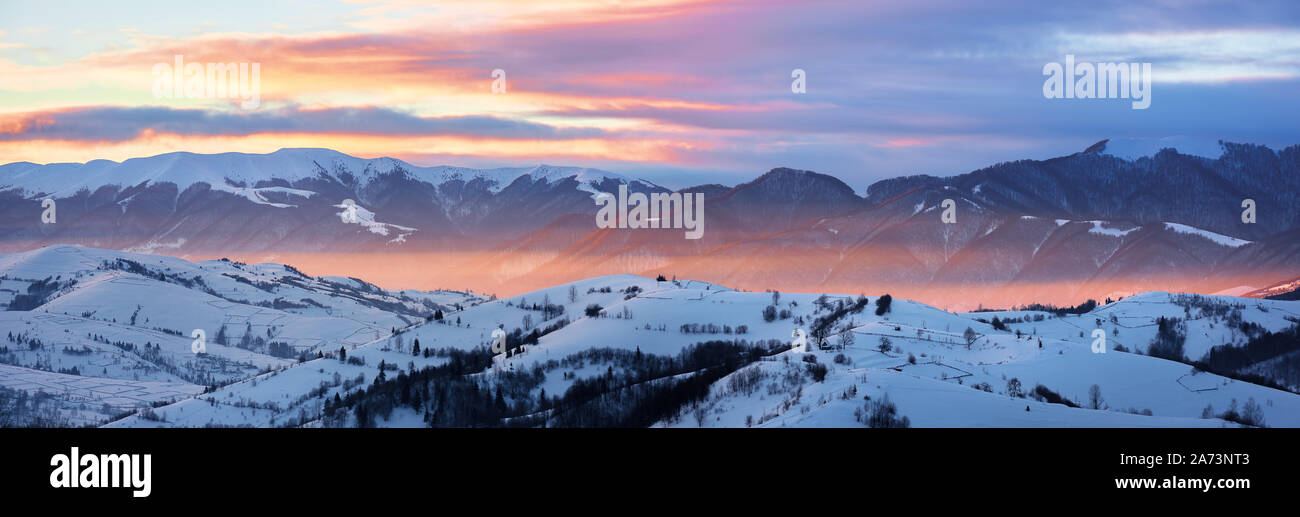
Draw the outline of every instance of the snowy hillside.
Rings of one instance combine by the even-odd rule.
[[[1100,306],[1087,314],[1050,318],[1039,321],[1008,323],[1009,329],[1060,339],[1080,339],[1079,335],[1100,328],[1106,332],[1110,347],[1117,345],[1144,352],[1157,333],[1157,319],[1161,317],[1175,317],[1183,320],[1187,336],[1185,356],[1198,359],[1215,346],[1243,344],[1249,337],[1242,329],[1243,324],[1254,324],[1274,333],[1294,324],[1294,319],[1300,317],[1300,306],[1293,303],[1235,297],[1149,292],[1125,298],[1117,302]],[[966,314],[967,316],[990,320],[994,317],[1017,319],[1048,313],[1029,311],[996,311]]]
[[[206,387],[229,383],[294,364],[297,358],[315,350],[368,343],[444,310],[480,302],[483,298],[468,292],[390,292],[354,279],[313,278],[280,264],[249,265],[223,260],[194,263],[174,258],[68,246],[54,246],[17,254],[0,255],[0,308],[0,331],[7,340],[0,343],[0,363],[13,366],[0,375],[0,388],[46,392],[64,403],[75,402],[78,410],[69,415],[72,422],[97,422],[116,414],[202,392]],[[206,351],[197,355],[192,350],[201,331]]]
[[[877,293],[853,295],[744,292],[713,284],[622,275],[596,277],[490,302],[466,293],[385,292],[355,279],[305,277],[286,265],[198,262],[72,247],[59,247],[0,257],[5,304],[38,304],[36,308],[0,313],[0,330],[14,336],[1,351],[0,389],[44,392],[49,407],[73,424],[109,422],[107,426],[463,426],[850,427],[906,422],[917,427],[1215,427],[1247,424],[1300,427],[1300,395],[1193,368],[1189,363],[1146,355],[1164,320],[1184,334],[1183,361],[1197,360],[1213,346],[1244,346],[1253,338],[1286,331],[1300,321],[1300,302],[1146,293],[1076,314],[1035,311],[955,313]],[[208,329],[207,354],[193,355],[189,330]],[[1100,354],[1093,345],[1098,327],[1107,338]],[[212,338],[225,328],[226,345]],[[492,353],[494,343],[510,352]]]

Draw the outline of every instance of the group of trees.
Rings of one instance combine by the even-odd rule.
[[[852,304],[846,304],[843,300],[839,300],[833,307],[823,299],[818,299],[817,306],[825,308],[831,308],[831,312],[813,319],[809,334],[819,346],[823,345],[826,339],[834,333],[834,326],[837,321],[850,313],[854,314],[862,312],[870,302],[866,296],[860,296]],[[878,302],[878,313],[881,306]],[[889,307],[887,302],[884,307]]]
[[[548,321],[564,314],[566,309],[563,305],[551,303],[550,295],[544,295],[543,301],[540,303],[527,304],[526,300],[521,296],[518,307],[522,309],[542,312],[542,321]],[[571,294],[571,298],[576,299],[576,292]]]
[[[1090,312],[1097,307],[1098,303],[1093,299],[1089,299],[1078,305],[1071,307],[1058,307],[1054,305],[1036,303],[1025,305],[1015,308],[1015,310],[1024,311],[1028,311],[1047,312],[1052,313],[1059,317],[1069,314],[1081,315]]]
[[[770,323],[778,319],[784,320],[792,317],[792,311],[788,309],[779,308],[780,304],[780,291],[772,291],[772,300],[770,305],[764,307],[762,314],[764,321]],[[794,306],[798,304],[792,301],[789,305]]]
[[[1221,345],[1211,348],[1201,361],[1205,369],[1213,371],[1237,371],[1256,363],[1292,353],[1300,350],[1300,325],[1294,325],[1275,333],[1266,331],[1242,345]]]
[[[506,335],[506,357],[510,357],[520,352],[520,348],[525,345],[536,345],[539,341],[541,337],[567,326],[570,322],[568,318],[561,318],[542,328],[532,328],[530,332],[524,333],[523,329],[519,328],[514,329]]]
[[[891,310],[892,306],[892,298],[890,294],[885,294],[876,300],[876,309],[875,314],[878,316],[882,316]]]
[[[1008,395],[1015,398],[1023,398],[1027,397],[1042,402],[1060,404],[1076,408],[1080,407],[1078,404],[1041,384],[1037,384],[1032,390],[1026,392],[1022,381],[1013,377],[1007,381],[1006,390]],[[1104,405],[1104,400],[1101,395],[1100,386],[1094,385],[1089,390],[1089,405],[1091,409],[1101,409]]]
[[[1076,408],[1080,407],[1078,404],[1041,384],[1037,384],[1033,390],[1027,396],[1041,402],[1067,405],[1065,406]],[[1098,390],[1098,396],[1101,394]]]
[[[344,398],[337,395],[324,405],[324,418],[327,424],[341,425],[348,421],[349,414],[357,427],[372,427],[379,418],[387,418],[396,407],[410,407],[421,411],[431,418],[440,418],[443,425],[463,427],[476,426],[479,421],[499,419],[508,413],[508,408],[501,408],[496,401],[501,395],[479,384],[479,380],[468,375],[482,371],[492,364],[491,352],[481,347],[469,351],[450,349],[438,350],[449,359],[438,365],[410,372],[401,371],[395,376],[388,376],[382,368],[371,386],[350,392]]]
[[[763,310],[762,314],[764,321],[770,323],[779,319],[784,320],[792,317],[792,312],[788,309],[778,309],[776,305],[768,305]]]
[[[742,341],[707,341],[686,347],[674,356],[660,356],[619,349],[589,349],[559,361],[551,361],[523,372],[500,372],[489,376],[471,375],[482,371],[491,365],[491,352],[481,348],[469,351],[439,349],[435,354],[449,357],[441,365],[389,375],[382,371],[371,386],[325,401],[324,420],[331,425],[353,424],[367,428],[402,406],[420,412],[431,427],[528,426],[551,425],[571,427],[639,427],[680,416],[688,406],[706,397],[712,383],[763,357],[781,351],[789,345],[775,340],[751,343]],[[545,390],[532,394],[546,377],[545,372],[567,364],[575,365],[598,360],[610,363],[604,375],[576,379],[562,396],[546,395]]]
[[[891,401],[887,393],[879,399],[867,401],[864,406],[855,411],[857,420],[873,428],[910,428],[910,419],[905,416],[900,416],[896,405]]]
[[[42,348],[44,344],[43,341],[35,337],[29,337],[26,332],[15,335],[12,331],[7,334],[7,341],[21,345],[27,345],[30,350],[38,350]]]
[[[1300,386],[1300,354],[1295,353],[1300,351],[1300,323],[1275,333],[1263,331],[1242,345],[1225,344],[1212,347],[1201,360],[1191,363],[1198,369],[1231,378],[1295,393],[1295,386]]]
[[[747,325],[739,325],[734,328],[729,325],[720,325],[712,323],[689,323],[680,325],[680,332],[684,334],[734,334],[747,334],[748,330]]]
[[[60,281],[60,277],[47,277],[47,278],[33,282],[27,286],[25,293],[17,294],[9,303],[6,310],[11,311],[30,311],[45,304],[48,298],[56,291],[70,287],[76,283],[75,279],[70,279],[65,282]]]
[[[609,352],[623,358],[625,368],[618,374],[611,367],[604,376],[578,379],[555,404],[551,424],[562,427],[644,427],[662,420],[679,418],[686,407],[703,399],[714,382],[766,356],[787,349],[789,345],[776,340],[755,342],[714,340],[694,344],[683,349],[675,356],[658,356],[622,350]]]
[[[1248,399],[1245,405],[1239,411],[1238,406],[1238,402],[1235,398],[1231,400],[1229,408],[1224,412],[1216,415],[1212,405],[1208,405],[1203,409],[1201,417],[1206,419],[1211,418],[1219,418],[1244,425],[1256,427],[1265,427],[1266,425],[1262,409],[1258,403],[1252,398]]]
[[[271,341],[267,346],[267,353],[272,356],[280,358],[293,358],[297,353],[292,346],[285,342]]]
[[[803,355],[803,360],[806,364],[805,366],[809,374],[815,382],[823,382],[826,376],[829,372],[829,367],[826,365],[818,362],[815,355],[811,354]]]
[[[61,414],[53,397],[47,393],[39,390],[32,394],[25,390],[12,389],[0,386],[0,428],[25,427],[67,427],[72,425],[68,419]]]
[[[1157,320],[1157,333],[1148,347],[1147,354],[1151,356],[1182,362],[1186,362],[1184,347],[1186,336],[1185,324],[1180,320],[1176,318],[1160,316]]]

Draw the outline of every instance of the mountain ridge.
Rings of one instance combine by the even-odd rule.
[[[736,186],[705,184],[695,188],[707,193],[703,239],[686,242],[676,230],[607,230],[596,228],[594,195],[627,186],[630,192],[667,193],[665,187],[597,169],[544,165],[510,168],[417,167],[397,159],[361,159],[323,148],[284,149],[267,155],[175,153],[125,161],[129,173],[114,183],[113,161],[90,161],[79,179],[76,165],[11,164],[0,167],[0,251],[18,251],[46,244],[69,243],[116,249],[159,250],[186,257],[232,256],[250,260],[283,255],[324,273],[352,274],[357,267],[385,285],[408,287],[447,285],[452,278],[478,290],[511,293],[597,273],[682,274],[748,289],[853,290],[860,284],[881,284],[913,298],[948,306],[957,295],[990,305],[1007,305],[1026,295],[1026,278],[1062,283],[1059,303],[1142,288],[1212,292],[1240,286],[1263,287],[1300,274],[1300,249],[1288,242],[1300,218],[1300,145],[1274,151],[1264,146],[1223,142],[1217,160],[1165,150],[1135,161],[1086,150],[1050,159],[1005,162],[951,177],[907,176],[876,181],[861,195],[835,176],[780,166]],[[58,224],[41,224],[42,199],[32,191],[57,191]],[[1257,202],[1257,224],[1242,224],[1240,206],[1247,197]],[[946,199],[955,201],[956,223],[940,222]],[[342,217],[350,200],[361,216],[355,225]],[[1020,293],[1004,297],[990,293],[1001,289]],[[1141,228],[1138,234],[1104,228]]]

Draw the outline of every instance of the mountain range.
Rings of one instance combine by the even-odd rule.
[[[955,177],[909,176],[877,181],[860,194],[835,176],[779,167],[736,186],[708,184],[678,190],[705,194],[704,237],[686,240],[679,229],[601,229],[594,222],[598,192],[670,193],[652,182],[594,169],[550,166],[490,169],[420,167],[392,158],[364,159],[325,149],[285,149],[265,155],[173,153],[118,162],[100,160],[79,164],[11,163],[0,167],[0,251],[17,252],[59,243],[169,255],[195,260],[227,257],[244,262],[288,262],[314,274],[357,275],[389,288],[467,288],[506,296],[590,276],[628,273],[699,279],[751,290],[886,292],[952,309],[1040,303],[1069,304],[1154,290],[1197,292],[1263,292],[1300,275],[1300,145],[1278,150],[1252,144],[1220,143],[1221,156],[1209,158],[1166,149],[1134,160],[1106,153],[1106,140],[1066,157],[1001,163]],[[42,223],[43,200],[54,199],[57,218],[52,224]],[[1243,222],[1243,200],[1254,201],[1254,222]],[[942,222],[946,199],[952,201],[955,223]],[[343,217],[349,199],[356,208],[354,220]]]

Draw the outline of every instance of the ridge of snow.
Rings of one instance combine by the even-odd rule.
[[[1166,222],[1164,224],[1165,229],[1174,231],[1181,234],[1187,234],[1199,236],[1220,245],[1228,247],[1237,248],[1253,242],[1224,235],[1181,224]]]
[[[355,211],[355,222],[349,222],[345,216],[349,207],[343,204],[331,205],[344,210],[336,213],[343,224],[356,224],[366,228],[369,232],[388,237],[391,229],[399,232],[398,236],[389,241],[397,243],[405,242],[405,237],[419,229],[381,222],[375,219],[376,214],[358,204],[354,204],[350,207]]]
[[[243,197],[251,202],[258,204],[272,206],[278,208],[294,208],[296,205],[269,202],[262,194],[264,192],[271,192],[287,194],[306,198],[310,198],[318,193],[312,191],[282,187],[268,187],[256,188],[236,187],[228,185],[214,185],[213,190],[226,192]]]
[[[1118,237],[1122,237],[1138,229],[1138,226],[1127,230],[1121,230],[1113,228],[1104,228],[1102,225],[1108,222],[1104,221],[1092,220],[1094,221],[1086,221],[1091,223],[1092,227],[1088,231],[1094,234],[1106,235]]]

